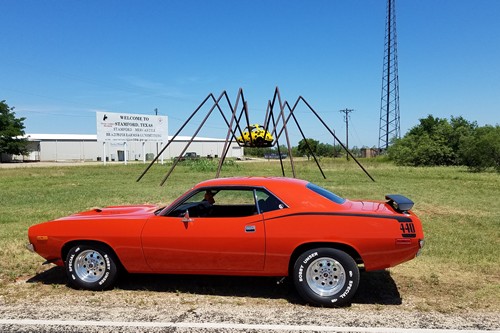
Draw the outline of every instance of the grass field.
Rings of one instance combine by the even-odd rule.
[[[410,301],[413,307],[423,310],[452,311],[467,309],[482,311],[500,311],[500,175],[496,173],[469,173],[464,168],[450,167],[420,168],[400,167],[372,160],[361,160],[364,166],[377,182],[372,182],[353,161],[324,159],[320,162],[327,178],[323,179],[314,161],[296,161],[296,177],[312,181],[348,198],[382,200],[385,194],[396,193],[406,195],[415,202],[414,212],[423,220],[426,242],[424,250],[419,258],[389,270],[401,296]],[[47,266],[41,266],[42,258],[25,250],[27,228],[34,224],[90,208],[111,205],[142,203],[166,204],[199,181],[215,176],[216,162],[204,161],[196,163],[184,163],[176,168],[163,187],[158,186],[169,165],[155,165],[139,183],[135,181],[145,168],[144,164],[114,165],[90,165],[0,169],[0,291],[8,289],[11,296],[16,281],[29,278],[47,269]],[[221,176],[250,175],[282,175],[277,161],[244,162],[230,161],[222,170]],[[290,166],[286,164],[286,176],[292,176]]]

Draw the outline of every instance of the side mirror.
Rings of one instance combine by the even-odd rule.
[[[189,213],[189,212],[187,209],[182,220],[182,222],[186,223],[191,222],[195,221],[194,220],[190,218]]]

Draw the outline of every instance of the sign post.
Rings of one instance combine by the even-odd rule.
[[[106,165],[106,142],[103,141],[103,164]]]

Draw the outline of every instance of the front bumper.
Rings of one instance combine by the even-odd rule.
[[[29,243],[30,244],[26,244],[27,251],[28,250],[31,252],[35,252],[35,249],[33,244]]]

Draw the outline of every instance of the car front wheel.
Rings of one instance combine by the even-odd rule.
[[[78,289],[97,290],[104,290],[110,288],[116,280],[117,276],[117,262],[113,253],[105,247],[97,244],[93,245],[77,245],[70,249],[67,256],[65,266],[70,285]]]
[[[337,249],[327,248],[318,248],[306,251],[299,256],[294,264],[293,275],[294,284],[301,297],[306,301],[312,304],[323,306],[340,306],[348,304],[354,295],[359,285],[359,270],[356,263],[353,258],[346,253]]]

